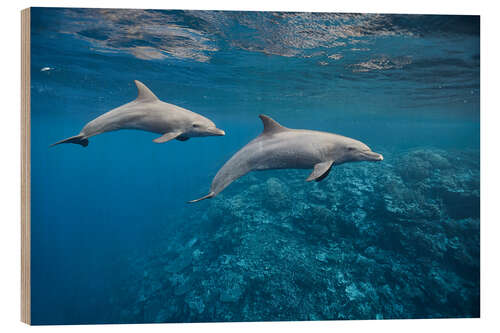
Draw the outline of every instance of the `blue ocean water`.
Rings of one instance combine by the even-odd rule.
[[[32,8],[31,39],[32,286],[32,323],[43,324],[304,320],[479,317],[479,94],[479,17],[471,16],[302,13]],[[185,202],[206,194],[217,171],[231,155],[262,131],[259,114],[269,115],[287,127],[328,131],[359,139],[384,156],[382,163],[356,163],[337,166],[322,183],[306,184],[307,170],[281,170],[252,173],[235,182],[216,198],[190,205]],[[157,144],[150,141],[159,135],[137,131],[119,131],[92,137],[87,148],[70,144],[49,148],[50,144],[76,134],[90,120],[137,97],[133,80],[143,81],[160,99],[206,116],[227,132],[226,137],[208,137]]]

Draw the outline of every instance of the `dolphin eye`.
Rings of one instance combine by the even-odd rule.
[[[355,149],[352,147],[348,147],[348,151],[352,151]]]
[[[193,124],[192,126],[193,128],[197,128],[200,126],[197,124]]]

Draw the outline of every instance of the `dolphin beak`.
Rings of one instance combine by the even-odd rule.
[[[225,131],[222,130],[215,127],[213,129],[212,127],[209,131],[212,135],[217,136],[223,136],[225,135]]]
[[[369,161],[382,161],[384,159],[382,154],[377,153],[373,152],[370,151],[365,153],[366,156]]]

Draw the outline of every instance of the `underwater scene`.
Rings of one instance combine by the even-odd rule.
[[[397,319],[480,317],[480,33],[478,16],[351,14],[320,13],[31,8],[31,316],[33,324],[64,324]],[[182,115],[182,121],[138,125],[139,119],[155,114]],[[207,195],[206,201],[187,203]],[[328,150],[317,145],[327,141]]]

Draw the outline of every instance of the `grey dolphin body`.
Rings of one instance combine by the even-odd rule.
[[[316,131],[285,128],[269,117],[264,115],[260,115],[264,128],[263,132],[256,138],[247,144],[229,159],[217,173],[212,182],[209,194],[196,200],[188,201],[191,203],[214,197],[235,180],[251,171],[274,169],[314,169],[306,181],[320,181],[326,177],[333,166],[348,162],[363,161],[380,161],[384,159],[382,155],[371,151],[369,147],[363,143],[354,139],[331,133]]]
[[[156,97],[141,81],[134,80],[138,90],[138,95],[135,100],[114,109],[98,117],[86,124],[78,135],[62,140],[51,145],[54,146],[63,143],[70,143],[79,144],[85,147],[88,145],[88,138],[102,133],[124,129],[131,129],[142,130],[161,134],[163,135],[153,140],[155,143],[161,143],[169,141],[173,139],[184,141],[192,137],[213,136],[220,136],[225,135],[224,131],[217,128],[212,121],[198,114],[178,106],[163,102]]]

